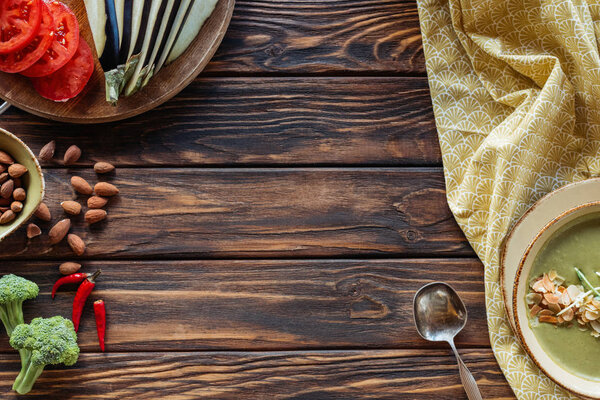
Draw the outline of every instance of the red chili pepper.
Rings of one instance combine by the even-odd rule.
[[[59,287],[60,287],[65,284],[73,283],[77,283],[81,282],[85,279],[91,275],[87,273],[75,273],[67,276],[65,276],[57,280],[52,289],[52,293],[51,294],[53,300],[54,298],[56,293]]]
[[[103,300],[98,300],[94,302],[94,308],[96,323],[98,338],[100,347],[103,352],[105,351],[105,341],[106,317],[105,304]]]
[[[102,270],[97,270],[94,274],[83,281],[79,287],[76,293],[73,304],[73,308],[72,319],[76,333],[78,330],[80,320],[85,302],[95,286],[95,280],[100,274]]]

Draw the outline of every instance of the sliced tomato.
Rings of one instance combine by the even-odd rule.
[[[81,38],[77,51],[70,61],[60,69],[52,74],[47,76],[31,79],[34,87],[41,96],[54,101],[63,102],[68,100],[78,95],[84,88],[92,75],[94,68],[94,61],[92,52],[86,41]]]
[[[70,9],[65,5],[57,1],[45,1],[54,20],[54,39],[45,54],[32,66],[20,73],[26,76],[31,77],[39,77],[49,75],[63,67],[73,56],[78,49],[79,39],[79,26],[76,17]]]
[[[53,27],[53,19],[46,5],[42,1],[42,20],[38,33],[28,45],[22,49],[8,54],[0,54],[0,71],[12,73],[20,72],[30,67],[34,64],[41,58],[51,45],[54,34]]]
[[[26,46],[34,37],[38,31],[40,26],[42,14],[41,5],[41,0],[0,0],[0,54],[4,54],[20,50]]]

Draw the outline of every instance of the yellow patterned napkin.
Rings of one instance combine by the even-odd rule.
[[[418,0],[418,6],[429,82],[443,160],[449,206],[463,231],[485,266],[486,303],[491,344],[498,362],[519,399],[563,399],[574,398],[541,373],[522,350],[512,332],[504,310],[498,273],[499,249],[501,242],[513,224],[531,204],[545,194],[567,183],[587,178],[600,172],[600,39],[600,2],[568,0]]]

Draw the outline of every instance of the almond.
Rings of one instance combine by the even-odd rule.
[[[95,185],[94,189],[97,195],[102,196],[106,196],[108,197],[113,196],[119,193],[119,189],[115,186],[107,182],[100,182]]]
[[[64,275],[69,275],[75,273],[81,268],[81,264],[73,262],[65,262],[60,265],[59,268],[60,273]]]
[[[75,254],[79,256],[83,255],[85,251],[86,246],[82,239],[77,235],[75,234],[68,234],[67,239],[69,245]]]
[[[78,176],[73,176],[71,179],[71,184],[76,192],[86,195],[90,195],[94,192],[90,184],[84,179]]]
[[[0,151],[0,163],[9,165],[14,163],[14,160],[10,155],[3,151]]]
[[[69,165],[73,164],[77,162],[81,156],[81,152],[80,148],[75,145],[73,145],[69,147],[65,153],[64,158],[64,163],[65,165]]]
[[[56,244],[60,242],[67,234],[70,228],[71,224],[70,219],[63,219],[54,225],[49,232],[49,239],[51,244]]]
[[[22,203],[18,201],[13,201],[15,202],[12,202],[10,207],[13,212],[18,213],[22,211],[23,207],[23,203]]]
[[[13,196],[14,200],[21,201],[21,202],[25,200],[26,196],[26,191],[22,188],[16,188],[13,192]]]
[[[51,213],[48,207],[45,203],[42,202],[38,207],[34,213],[35,216],[42,220],[47,222],[51,221]]]
[[[114,170],[115,168],[112,164],[105,162],[96,162],[93,168],[95,172],[101,174],[108,173]]]
[[[6,210],[0,217],[0,225],[9,223],[15,219],[16,215],[12,210]]]
[[[88,198],[87,203],[88,208],[93,209],[98,209],[103,207],[107,204],[108,200],[106,198],[98,196],[93,196]]]
[[[61,203],[62,207],[67,214],[75,215],[79,215],[82,207],[81,204],[75,201],[65,201]]]
[[[30,240],[31,239],[40,235],[41,235],[41,230],[36,224],[32,223],[30,223],[27,227],[27,236]]]
[[[1,184],[7,181],[10,177],[8,173],[9,172],[2,172],[4,173],[0,173],[0,184]]]
[[[45,161],[50,161],[53,157],[55,152],[56,142],[53,140],[43,146],[39,153],[38,159]]]
[[[14,181],[11,179],[7,180],[9,181],[4,182],[0,188],[0,197],[7,199],[11,197],[14,189]]]
[[[13,164],[8,167],[8,171],[9,175],[13,178],[18,178],[28,172],[28,169],[24,166],[20,164],[16,163]]]
[[[100,209],[90,209],[92,210],[88,210],[85,214],[85,221],[90,224],[93,224],[101,221],[105,219],[107,215],[107,211]]]

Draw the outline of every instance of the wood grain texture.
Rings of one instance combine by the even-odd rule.
[[[433,168],[397,169],[392,168],[336,169],[315,168],[295,169],[120,169],[109,180],[120,188],[121,194],[109,202],[107,220],[87,228],[81,215],[75,218],[73,232],[79,234],[88,245],[85,257],[120,258],[217,258],[312,257],[443,255],[473,255],[472,251],[446,205],[442,170]],[[4,240],[1,258],[37,259],[71,256],[67,243],[60,243],[52,248],[48,246],[47,235],[28,242],[22,229]],[[89,167],[84,170],[47,170],[45,174],[47,185],[46,201],[54,215],[54,221],[64,218],[59,203],[76,197],[69,183],[70,175],[77,174],[93,184],[99,179]],[[50,225],[39,223],[45,233]]]
[[[18,74],[9,74],[0,72],[0,97],[14,105],[33,114],[59,121],[88,124],[120,120],[137,115],[152,109],[171,98],[188,85],[204,68],[218,48],[229,24],[236,0],[218,0],[214,10],[202,27],[198,35],[183,54],[171,64],[165,67],[151,79],[146,87],[129,97],[121,97],[117,105],[112,105],[106,101],[104,72],[95,53],[95,67],[92,76],[84,89],[77,97],[66,102],[54,102],[41,97],[32,86],[30,80]],[[82,37],[92,49],[95,48],[83,1],[75,0],[63,0],[77,16]]]
[[[206,71],[213,74],[234,73],[249,74],[253,73],[304,74],[425,74],[425,69],[416,1],[411,0],[332,0],[323,2],[288,0],[237,1],[230,27],[221,46]]]
[[[74,400],[91,399],[167,399],[187,400],[203,398],[234,399],[304,399],[308,400],[339,399],[462,400],[466,398],[461,385],[455,360],[449,351],[433,350],[422,351],[400,350],[380,351],[323,351],[258,353],[248,352],[83,354],[77,366],[66,371],[48,368],[38,380],[34,390],[26,398],[47,400],[68,398]],[[514,397],[489,349],[460,350],[467,367],[471,369],[485,399],[508,400]],[[9,389],[19,368],[18,356],[10,353],[0,361],[0,394],[3,399],[18,399]]]
[[[100,159],[127,166],[276,165],[348,165],[441,165],[441,158],[427,83],[424,78],[207,78],[197,80],[180,94],[159,108],[141,116],[118,123],[87,126],[54,123],[13,109],[0,118],[0,125],[18,135],[36,152],[51,139],[57,139],[57,154],[60,158],[67,147],[75,142],[83,149],[82,166]]]
[[[421,286],[434,280],[442,280],[452,285],[460,294],[468,307],[469,323],[457,338],[458,347],[489,347],[483,289],[483,268],[479,261],[472,259],[435,259],[409,260],[292,260],[255,261],[247,260],[86,262],[83,271],[91,272],[102,268],[102,274],[84,312],[78,339],[84,351],[98,351],[91,299],[105,299],[108,317],[107,349],[112,352],[147,351],[235,350],[240,349],[256,350],[370,348],[447,348],[447,344],[427,342],[418,335],[414,327],[412,311],[413,295]],[[1,263],[0,274],[15,272],[38,283],[41,292],[37,299],[25,303],[24,314],[27,321],[36,316],[70,315],[75,285],[62,288],[53,301],[49,296],[52,285],[59,276],[57,262],[30,262],[25,269],[21,263]],[[11,350],[0,327],[0,352]]]

